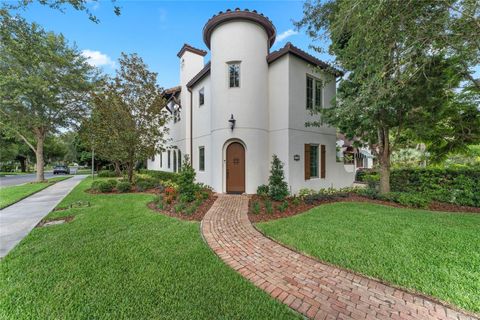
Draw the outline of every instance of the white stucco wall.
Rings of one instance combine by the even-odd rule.
[[[322,100],[323,107],[327,108],[331,106],[331,102],[336,92],[335,80],[333,76],[314,68],[302,60],[290,54],[289,59],[289,112],[289,177],[288,182],[293,193],[298,192],[302,188],[309,188],[316,189],[332,187],[336,188],[349,186],[353,183],[354,175],[346,171],[342,163],[336,161],[336,129],[325,125],[318,127],[305,127],[306,122],[319,119],[319,114],[313,115],[306,108],[306,78],[307,74],[324,81],[324,85],[322,93]],[[326,175],[324,179],[320,178],[304,179],[304,144],[312,144],[325,145],[326,151]],[[300,161],[293,161],[294,155],[300,155]]]
[[[335,129],[327,126],[305,128],[305,122],[318,118],[306,110],[306,74],[324,80],[325,84],[322,97],[324,106],[328,107],[335,93],[335,80],[332,75],[313,69],[303,60],[289,53],[268,65],[266,58],[268,54],[268,41],[266,32],[262,27],[252,22],[236,20],[223,23],[217,26],[211,34],[211,69],[209,74],[192,88],[193,124],[192,158],[198,181],[210,185],[218,192],[226,192],[226,148],[229,143],[236,141],[241,142],[245,147],[246,193],[255,193],[258,186],[267,183],[272,154],[276,154],[284,163],[287,181],[293,193],[304,187],[316,189],[328,187],[341,187],[351,185],[353,181],[353,174],[346,172],[342,163],[337,163],[335,146],[336,136]],[[180,73],[182,89],[182,119],[180,123],[171,124],[171,145],[179,147],[183,155],[190,152],[189,142],[190,94],[185,85],[203,68],[203,57],[187,51],[184,55],[183,68]],[[304,146],[307,143],[326,145],[326,178],[304,179]],[[240,88],[229,88],[228,62],[240,62]],[[163,165],[160,169],[158,155],[153,162],[148,160],[149,168],[170,171],[174,168],[167,169],[167,152],[163,156]],[[202,145],[205,149],[205,171],[199,171],[199,149]],[[205,105],[199,106],[199,96],[198,91],[204,87]],[[231,131],[228,121],[232,114],[236,120],[235,129]],[[293,161],[296,154],[300,155],[300,161]]]
[[[217,26],[214,30],[211,37],[211,72],[210,76],[212,100],[211,104],[212,148],[212,169],[215,173],[212,177],[212,186],[216,191],[226,192],[225,179],[225,141],[233,139],[238,139],[246,145],[246,193],[255,193],[258,185],[263,183],[268,175],[268,131],[269,127],[268,110],[268,65],[265,59],[268,53],[267,34],[261,26],[249,21],[230,21]],[[229,88],[228,77],[228,62],[240,62],[240,88]],[[233,115],[236,120],[235,130],[230,130],[228,120]],[[218,174],[220,169],[222,174]]]
[[[212,165],[212,155],[211,132],[211,108],[212,98],[210,88],[210,75],[198,82],[193,89],[192,87],[193,101],[193,166],[197,174],[197,181],[210,185],[213,183],[211,177],[213,172]],[[205,149],[205,171],[199,171],[199,149],[202,145]],[[204,90],[204,104],[200,106],[199,103],[199,90],[203,88]]]

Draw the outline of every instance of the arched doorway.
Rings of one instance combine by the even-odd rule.
[[[234,142],[229,144],[226,150],[226,189],[227,193],[245,193],[245,148],[240,142]]]

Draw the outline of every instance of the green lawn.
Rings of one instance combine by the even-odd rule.
[[[46,188],[56,182],[64,180],[71,176],[62,176],[48,179],[47,182],[37,183],[27,183],[22,185],[2,187],[0,189],[0,209],[4,208],[23,199],[28,196]]]
[[[259,224],[256,226],[270,236],[289,246],[328,262],[408,288],[414,289],[452,303],[471,311],[480,312],[480,215],[471,214],[443,213],[409,209],[401,209],[365,203],[335,203],[315,208],[304,214]]]
[[[148,194],[128,194],[92,195],[83,191],[89,187],[91,180],[86,178],[58,207],[65,207],[74,201],[89,200],[92,206],[52,212],[47,218],[75,215],[75,219],[66,224],[34,229],[0,264],[0,319],[281,319],[298,317],[285,306],[277,302],[224,264],[201,239],[199,223],[183,221],[161,215],[148,209],[145,205],[155,197]]]

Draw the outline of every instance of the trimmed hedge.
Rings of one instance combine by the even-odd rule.
[[[176,183],[178,182],[178,173],[169,172],[152,170],[142,169],[138,172],[142,174],[146,174],[154,178],[163,181],[169,180]]]
[[[418,193],[429,196],[433,200],[461,205],[480,207],[480,167],[472,167],[468,168],[414,168],[396,169],[392,170],[390,179],[391,183],[391,191],[395,192]],[[366,182],[368,176],[377,173],[369,172],[363,172],[360,177]]]

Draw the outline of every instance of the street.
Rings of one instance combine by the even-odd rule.
[[[35,181],[36,176],[35,172],[30,174],[18,175],[14,175],[2,177],[0,177],[0,187],[10,186],[22,184]],[[53,177],[53,172],[45,172],[45,178],[47,179]]]

